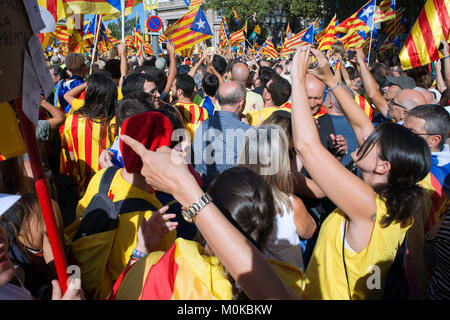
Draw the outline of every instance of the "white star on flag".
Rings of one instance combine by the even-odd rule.
[[[367,16],[365,17],[369,18],[369,16],[373,11],[373,6],[369,6],[369,7],[365,9],[363,13],[361,15],[361,17]]]
[[[196,23],[198,27],[198,29],[202,29],[205,28],[205,21],[203,21],[200,17],[200,20]]]

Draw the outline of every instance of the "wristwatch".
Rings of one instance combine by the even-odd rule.
[[[204,208],[205,208],[207,204],[208,204],[213,201],[212,200],[211,196],[207,193],[205,193],[202,197],[192,204],[189,208],[185,209],[183,207],[182,212],[183,218],[188,222],[193,223],[194,221],[195,216]]]

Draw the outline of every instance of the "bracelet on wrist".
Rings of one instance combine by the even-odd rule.
[[[336,85],[328,90],[330,92],[332,92],[337,89],[340,85],[339,81],[337,81]]]
[[[445,56],[441,59],[444,60],[448,58],[450,58],[450,54],[449,56]]]

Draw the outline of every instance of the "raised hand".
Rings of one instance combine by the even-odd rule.
[[[168,209],[168,205],[153,213],[153,214],[148,221],[143,216],[138,232],[136,249],[141,252],[147,254],[155,250],[159,245],[163,237],[168,233],[176,228],[179,222],[175,222],[169,221],[177,216],[174,214],[164,214]]]

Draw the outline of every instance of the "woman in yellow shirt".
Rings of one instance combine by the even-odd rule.
[[[393,262],[398,248],[402,243],[408,228],[413,224],[414,213],[420,213],[422,191],[417,185],[429,172],[431,165],[431,155],[425,140],[400,125],[389,123],[383,124],[374,129],[370,120],[363,111],[333,76],[327,61],[320,51],[307,47],[301,47],[295,55],[291,75],[293,87],[292,102],[292,122],[294,138],[294,147],[308,173],[330,199],[338,206],[337,210],[330,214],[323,224],[310,262],[305,273],[306,280],[305,293],[307,299],[376,299],[382,297],[387,272]],[[314,75],[325,83],[338,100],[354,132],[360,147],[351,156],[359,168],[361,179],[346,169],[321,145],[315,122],[310,111],[304,78],[308,72]],[[318,60],[318,68],[309,69],[311,52]],[[358,59],[364,60],[364,54],[358,49]]]

